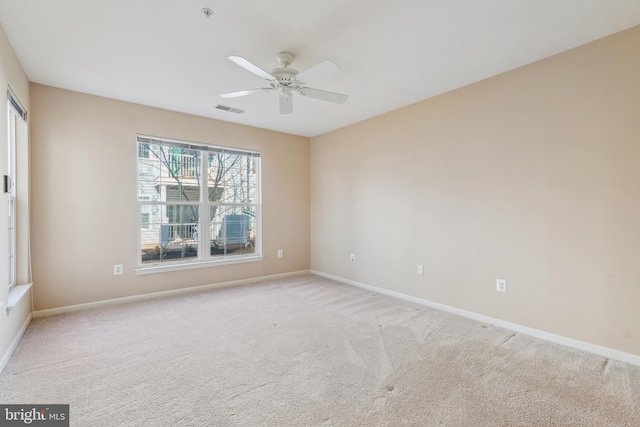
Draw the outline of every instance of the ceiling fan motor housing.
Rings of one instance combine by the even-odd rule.
[[[280,63],[281,67],[274,69],[270,74],[277,79],[274,81],[270,82],[271,86],[275,88],[286,87],[296,89],[301,85],[296,81],[295,77],[298,73],[298,71],[292,68],[288,68],[295,58],[294,54],[287,52],[279,52],[276,56],[278,62]]]
[[[299,71],[289,68],[275,68],[271,73],[272,76],[276,78],[276,80],[270,82],[271,86],[275,88],[284,87],[296,88],[300,86],[299,82],[295,78]]]

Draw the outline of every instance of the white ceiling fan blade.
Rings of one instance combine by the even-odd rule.
[[[260,77],[270,81],[275,80],[273,76],[249,61],[242,57],[238,56],[229,56],[228,59],[229,59],[247,70]]]
[[[347,101],[348,95],[321,90],[317,89],[304,87],[299,89],[300,95],[309,97],[317,99],[341,104]]]
[[[293,96],[289,93],[288,95],[281,95],[279,100],[280,114],[288,114],[292,113],[293,110],[292,103]]]
[[[256,88],[258,89],[253,89],[233,92],[220,94],[221,97],[226,98],[231,98],[249,95],[273,90],[273,88]]]
[[[307,83],[311,81],[325,77],[340,71],[340,68],[336,64],[331,61],[327,60],[318,64],[296,75],[296,80],[301,83]]]

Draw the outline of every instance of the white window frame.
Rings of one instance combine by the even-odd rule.
[[[8,222],[8,260],[8,287],[10,290],[16,285],[17,265],[17,246],[16,199],[16,183],[17,185],[16,160],[17,143],[16,138],[16,121],[21,120],[26,121],[27,116],[26,111],[12,90],[8,87],[7,94],[7,107],[8,150],[7,189],[9,215]]]
[[[137,265],[136,274],[146,274],[241,263],[263,261],[262,251],[261,190],[261,175],[260,152],[235,148],[172,139],[138,134],[136,140],[136,168],[137,184],[136,188],[138,209],[138,224]],[[207,192],[207,173],[202,172],[200,178],[200,201],[196,203],[192,201],[186,202],[152,200],[148,197],[139,195],[140,181],[139,161],[147,161],[147,157],[140,157],[140,144],[151,144],[201,151],[204,155],[200,155],[201,171],[207,171],[208,153],[237,154],[250,157],[255,159],[255,176],[257,189],[256,194],[256,200],[249,203],[237,203],[236,206],[250,206],[255,208],[255,238],[254,253],[248,254],[219,256],[210,254],[210,248],[211,242],[209,224],[210,207],[219,203],[210,201]],[[142,263],[142,206],[149,206],[157,207],[182,204],[187,205],[198,204],[199,217],[197,222],[198,232],[198,257],[191,259],[184,259],[168,262]]]

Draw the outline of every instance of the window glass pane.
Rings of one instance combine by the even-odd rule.
[[[138,162],[138,196],[141,201],[145,197],[150,197],[150,200],[159,201],[165,201],[196,202],[200,200],[200,151],[173,147],[165,147],[149,143],[149,158],[140,158]]]
[[[15,201],[12,196],[9,196],[9,224],[8,243],[9,255],[8,260],[9,264],[8,275],[8,285],[12,287],[15,283],[16,278],[15,273],[16,264],[15,253],[16,243],[15,239],[16,235],[15,224]]]
[[[7,179],[9,184],[8,193],[8,197],[9,201],[8,206],[8,265],[8,286],[10,287],[16,284],[16,185],[17,176],[16,173],[16,147],[17,141],[16,130],[18,118],[17,114],[13,107],[11,95],[9,96],[8,107],[8,137],[7,142],[8,152],[8,160]]]
[[[141,205],[141,218],[147,217],[148,221],[145,228],[145,223],[141,224],[141,254],[143,263],[169,262],[197,258],[199,205]]]
[[[257,159],[249,156],[233,154],[215,153],[208,153],[208,197],[210,202],[231,203],[254,203],[256,200],[257,189],[256,168]]]
[[[139,143],[138,146],[138,157],[148,159],[149,157],[149,144],[145,143]]]
[[[232,255],[241,255],[255,253],[256,235],[256,224],[255,207],[223,206],[210,206],[211,255],[219,256]]]
[[[143,159],[138,159],[138,200],[142,200],[149,201],[147,200],[160,201],[161,199],[161,187],[160,183],[161,175],[160,163],[156,159],[155,161]]]

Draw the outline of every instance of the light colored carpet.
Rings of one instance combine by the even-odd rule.
[[[102,308],[33,320],[0,379],[0,403],[70,403],[71,426],[438,426],[640,426],[640,368],[561,346],[312,275],[304,275],[254,284]]]

